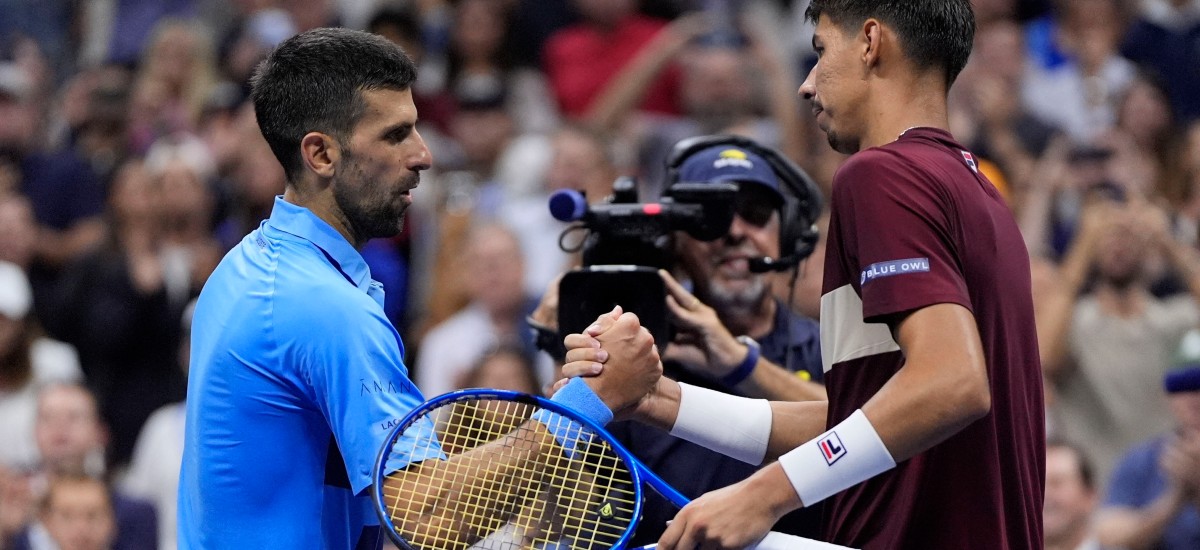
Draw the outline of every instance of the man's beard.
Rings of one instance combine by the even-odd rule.
[[[826,133],[828,142],[832,149],[839,153],[847,155],[857,153],[860,147],[858,141],[849,142],[841,137],[835,132],[829,129]]]
[[[347,166],[346,177],[334,185],[335,200],[345,216],[360,245],[371,238],[390,237],[397,235],[402,227],[407,207],[403,205],[396,207],[396,197],[388,195],[389,186],[372,184],[357,164],[353,154],[347,150],[344,158]]]

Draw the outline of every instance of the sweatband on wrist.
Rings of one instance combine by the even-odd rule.
[[[768,400],[745,398],[691,385],[679,383],[681,393],[678,414],[670,434],[752,465],[761,464],[766,454],[772,423],[772,412]]]
[[[838,425],[820,436],[781,456],[778,461],[805,506],[811,506],[833,495],[895,467],[896,463],[864,413],[859,409]]]
[[[613,413],[590,387],[581,378],[575,377],[553,395],[550,400],[567,407],[601,426],[604,426],[613,419]],[[573,455],[575,448],[580,441],[580,435],[585,432],[583,426],[575,421],[546,409],[540,409],[531,418],[542,423],[555,438],[569,456]]]

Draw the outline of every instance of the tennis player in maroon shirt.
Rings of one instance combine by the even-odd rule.
[[[975,158],[947,132],[946,91],[967,61],[975,30],[970,0],[812,0],[806,16],[817,24],[813,44],[820,59],[800,89],[834,149],[852,155],[835,176],[824,274],[821,325],[828,402],[770,403],[734,397],[662,379],[629,416],[751,463],[770,463],[745,481],[701,496],[680,512],[660,539],[660,549],[734,549],[756,543],[784,512],[827,499],[825,533],[827,541],[865,549],[1041,549],[1045,441],[1041,373],[1034,326],[1028,254],[1011,213],[991,183],[979,171]],[[605,358],[592,336],[606,329],[603,321],[586,335],[569,335],[566,374],[586,374]]]

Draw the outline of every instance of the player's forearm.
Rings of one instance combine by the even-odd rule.
[[[898,463],[943,441],[985,413],[990,401],[975,404],[973,392],[951,391],[952,385],[970,385],[973,381],[951,377],[937,384],[927,380],[918,381],[922,372],[901,376],[909,366],[905,366],[863,407],[827,430],[815,423],[816,412],[819,402],[795,403],[775,413],[769,456],[778,454],[776,465],[784,472],[798,499],[806,505],[812,505],[895,467]],[[939,387],[937,392],[903,391],[923,385]],[[782,412],[791,412],[795,417],[780,417]]]
[[[913,376],[904,376],[905,366],[863,408],[894,460],[898,463],[918,454],[947,439],[990,412],[991,403],[990,390],[985,379],[981,382],[970,376],[946,376],[942,383],[930,384],[925,381],[917,382]]]
[[[704,388],[670,382],[675,396],[669,406],[664,403],[662,410],[672,413],[672,423],[666,423],[668,416],[665,411],[655,421],[655,425],[675,436],[750,464],[759,465],[794,448],[824,431],[827,412],[827,401],[787,402],[770,402],[766,400],[742,397]]]
[[[562,453],[551,434],[541,422],[530,421],[508,436],[444,460],[427,460],[391,474],[385,482],[385,501],[406,509],[407,513],[390,515],[403,518],[406,524],[397,526],[399,531],[412,534],[414,543],[421,547],[471,545],[489,534],[471,526],[480,523],[465,521],[462,510],[470,510],[481,502],[494,503],[498,509],[476,510],[477,514],[498,517],[516,510],[500,510],[500,504],[514,502],[519,492],[528,489],[512,482],[519,473],[527,470],[548,453]],[[438,470],[452,470],[456,476]]]
[[[641,423],[656,427],[665,431],[670,431],[678,418],[681,396],[681,391],[679,383],[663,376],[656,384],[650,395],[637,409],[634,414],[634,419]]]
[[[781,455],[815,438],[827,429],[828,402],[824,400],[818,401],[792,402],[771,402],[772,418],[771,431],[766,456],[766,461],[777,459]]]
[[[991,411],[991,390],[987,365],[975,318],[967,308],[957,304],[945,303],[921,308],[896,323],[893,334],[905,356],[905,364],[861,407],[895,462],[899,463],[943,441]]]

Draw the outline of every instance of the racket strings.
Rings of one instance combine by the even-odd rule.
[[[420,550],[479,549],[607,549],[622,537],[632,523],[638,497],[631,472],[609,444],[586,427],[573,425],[576,441],[570,454],[546,445],[549,436],[541,425],[527,421],[540,407],[516,401],[475,398],[449,403],[428,412],[437,438],[400,438],[390,451],[397,456],[437,456],[428,451],[443,451],[448,460],[430,468],[423,463],[390,475],[402,487],[384,486],[384,500],[394,527],[404,539]],[[458,457],[470,452],[469,461]]]

